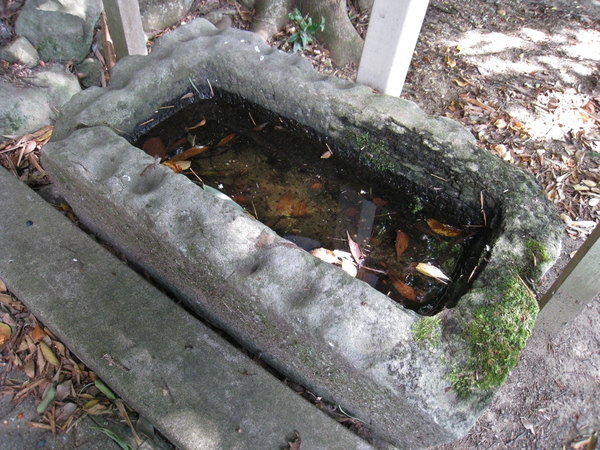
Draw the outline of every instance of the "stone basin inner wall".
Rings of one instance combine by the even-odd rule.
[[[545,249],[550,263],[559,255],[562,224],[535,179],[477,148],[469,132],[449,119],[428,117],[412,102],[374,94],[369,88],[315,74],[307,61],[271,49],[250,33],[231,29],[220,32],[201,19],[159,39],[149,57],[128,57],[116,64],[108,89],[91,88],[70,100],[56,126],[52,142],[45,146],[42,163],[82,221],[155,277],[195,311],[224,330],[294,380],[335,403],[370,426],[377,439],[404,448],[425,448],[464,436],[487,405],[498,387],[474,388],[466,395],[458,396],[448,375],[476,357],[463,337],[474,307],[494,307],[506,293],[497,282],[525,262],[528,241],[533,240]],[[414,340],[413,327],[421,319],[362,282],[296,248],[264,226],[161,165],[155,165],[152,158],[130,144],[136,125],[154,116],[160,107],[193,90],[190,79],[198,86],[208,85],[239,96],[279,115],[294,120],[336,143],[335,159],[367,172],[374,171],[395,190],[417,189],[442,209],[454,210],[466,224],[482,219],[481,196],[493,235],[484,268],[455,308],[444,311],[437,327],[441,337],[435,345],[424,345]],[[534,320],[536,311],[522,311]],[[363,136],[373,145],[365,149]]]

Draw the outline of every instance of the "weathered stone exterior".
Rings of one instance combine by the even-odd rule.
[[[191,308],[225,330],[272,365],[368,424],[378,438],[403,448],[424,448],[463,436],[487,405],[530,334],[537,311],[534,299],[521,289],[517,276],[536,262],[528,255],[530,241],[546,251],[548,264],[559,255],[561,222],[534,178],[478,149],[468,131],[448,119],[427,117],[414,103],[372,93],[368,87],[317,75],[306,60],[271,49],[250,33],[230,29],[220,32],[201,19],[160,38],[149,57],[126,57],[115,67],[109,89],[91,88],[71,99],[54,131],[53,142],[44,146],[43,163],[79,217],[91,228],[168,287]],[[137,124],[153,116],[159,107],[192,91],[190,77],[197,86],[208,84],[240,96],[337,141],[339,162],[352,164],[359,170],[378,170],[382,177],[391,180],[389,189],[418,188],[430,199],[472,224],[482,220],[481,199],[493,233],[489,249],[480,260],[485,267],[455,308],[444,311],[434,326],[440,338],[428,343],[414,340],[414,327],[421,319],[356,279],[292,246],[269,229],[161,165],[145,170],[154,160],[121,137],[133,134]],[[482,361],[476,343],[469,342],[473,324],[501,337],[518,336],[509,355],[498,352]],[[355,137],[365,135],[385,147],[366,156]],[[480,316],[482,310],[491,312],[489,318]],[[536,267],[539,276],[546,267]]]

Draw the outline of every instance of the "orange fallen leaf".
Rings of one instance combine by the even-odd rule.
[[[35,341],[41,341],[47,334],[40,325],[39,322],[36,327],[31,331],[31,338]]]
[[[194,146],[172,157],[170,160],[173,163],[186,160],[203,153],[209,150],[211,148],[208,146]]]
[[[434,219],[427,219],[427,223],[430,228],[437,234],[449,237],[454,237],[460,234],[463,230],[457,228],[450,225],[444,224]]]
[[[6,343],[10,338],[12,333],[11,327],[4,323],[0,323],[0,345],[2,345]]]
[[[413,288],[405,283],[392,271],[389,269],[387,274],[393,286],[400,295],[411,301],[416,301],[417,297],[415,292]]]
[[[407,248],[409,244],[409,239],[407,235],[403,232],[401,230],[397,230],[397,235],[395,244],[396,256],[396,260],[399,260],[399,258],[404,252]]]
[[[216,147],[219,147],[224,145],[230,142],[236,135],[236,133],[231,133],[220,140]]]
[[[241,205],[245,205],[247,203],[247,199],[242,195],[232,195],[231,198],[233,201]]]
[[[171,161],[165,161],[161,164],[168,167],[176,173],[178,173],[182,172],[182,170],[181,166]]]
[[[322,187],[321,183],[317,183],[319,182],[315,183],[309,188],[312,189],[318,189]]]

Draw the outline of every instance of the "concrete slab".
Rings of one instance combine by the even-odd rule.
[[[2,213],[0,232],[0,277],[14,294],[80,358],[137,411],[149,419],[165,436],[182,449],[260,449],[283,448],[296,430],[302,435],[302,449],[367,449],[372,447],[294,393],[256,364],[149,284],[5,170],[0,168],[0,209]]]

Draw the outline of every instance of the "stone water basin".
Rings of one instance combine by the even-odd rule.
[[[368,425],[380,447],[424,448],[460,438],[472,427],[512,368],[532,329],[539,308],[529,289],[559,255],[562,223],[534,178],[478,148],[469,132],[449,119],[428,117],[412,102],[380,95],[366,87],[316,74],[306,60],[271,49],[250,33],[234,30],[218,31],[201,18],[159,39],[148,57],[127,57],[115,66],[108,89],[90,88],[70,100],[56,126],[52,141],[44,147],[43,164],[80,219],[103,239],[111,243],[198,314],[221,329],[284,374]],[[439,217],[452,217],[455,223],[476,225],[486,229],[486,239],[477,254],[476,272],[459,274],[468,281],[452,306],[431,317],[418,316],[369,286],[295,246],[258,221],[163,165],[132,145],[142,123],[159,118],[185,96],[213,89],[230,93],[310,130],[335,147],[333,162],[353,169],[394,196],[406,195],[434,206]]]

